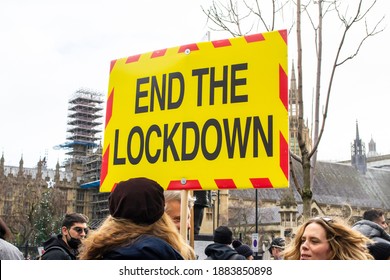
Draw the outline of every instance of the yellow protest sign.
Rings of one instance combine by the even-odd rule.
[[[288,187],[288,142],[287,31],[282,30],[235,38],[180,46],[123,58],[112,61],[109,82],[100,187],[100,192],[109,192],[118,182],[133,177],[147,177],[157,181],[166,189],[198,190]]]

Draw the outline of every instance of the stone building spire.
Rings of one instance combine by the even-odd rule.
[[[60,181],[60,169],[59,171],[60,167],[58,160],[57,162],[55,171],[54,182],[57,183]]]
[[[377,151],[376,150],[376,144],[371,135],[371,139],[368,145],[369,149],[368,154],[367,152],[367,157],[374,157],[379,155]]]
[[[37,172],[36,179],[39,180],[37,179],[42,179],[42,163],[43,165],[41,158],[38,162],[37,168]]]
[[[4,175],[4,170],[5,172],[4,167],[4,161],[5,163],[4,157],[4,153],[2,153],[2,156],[0,160],[0,177],[3,177]]]
[[[23,166],[24,162],[23,159],[23,155],[22,155],[20,160],[19,163],[19,167],[18,176],[21,177],[24,175],[24,170]]]
[[[351,163],[357,170],[363,174],[365,174],[367,170],[367,162],[365,150],[365,146],[364,142],[360,139],[359,132],[358,122],[356,120],[356,137],[353,144],[351,146]]]

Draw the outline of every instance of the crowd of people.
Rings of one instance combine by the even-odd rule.
[[[129,180],[118,183],[109,196],[108,202],[110,214],[96,230],[89,231],[88,224],[88,219],[85,215],[77,213],[66,214],[63,220],[59,234],[51,237],[43,243],[44,252],[39,259],[44,260],[193,260],[198,259],[194,250],[180,234],[181,220],[181,191],[165,191],[157,182],[147,178],[130,178]],[[390,238],[384,212],[377,210],[368,210],[363,214],[363,218],[351,227],[341,220],[327,217],[313,217],[302,224],[297,230],[294,236],[288,244],[282,237],[273,238],[268,249],[272,260],[390,260]],[[214,230],[212,243],[205,248],[206,260],[254,260],[254,253],[250,246],[234,238],[232,230],[226,226],[219,226]],[[20,250],[9,242],[12,235],[4,221],[0,218],[0,260],[19,260],[24,259]],[[189,210],[186,222],[187,231],[191,228],[190,223],[191,218]],[[194,204],[194,198],[188,197],[188,211]]]

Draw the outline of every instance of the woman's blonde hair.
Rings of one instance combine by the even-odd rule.
[[[120,219],[108,216],[99,228],[95,231],[91,232],[85,240],[84,240],[80,250],[79,259],[85,260],[96,259],[102,259],[105,254],[113,249],[128,245],[134,242],[138,238],[143,235],[148,235],[160,238],[169,244],[182,255],[185,260],[191,260],[195,259],[195,255],[194,251],[184,240],[178,232],[174,224],[165,212],[160,219],[151,225],[138,225],[127,219]]]
[[[367,245],[373,242],[359,232],[352,229],[346,224],[341,221],[325,217],[317,217],[309,220],[302,225],[298,230],[294,238],[286,248],[283,254],[285,260],[300,260],[300,250],[302,242],[301,240],[304,232],[307,226],[312,223],[317,223],[325,229],[328,242],[329,242],[332,253],[330,260],[372,260],[373,258],[367,249]]]

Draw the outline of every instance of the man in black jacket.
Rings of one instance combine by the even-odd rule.
[[[390,258],[390,235],[386,231],[388,228],[384,215],[384,212],[380,210],[376,210],[367,210],[363,215],[363,219],[355,223],[352,228],[358,231],[375,242],[374,244],[369,244],[368,249],[375,259],[386,259]]]
[[[368,210],[363,213],[363,219],[366,220],[374,222],[381,226],[385,231],[388,230],[388,225],[385,218],[385,214],[383,211],[379,210],[371,209],[373,210]]]
[[[238,254],[236,250],[229,246],[233,240],[233,236],[232,232],[227,226],[221,226],[214,230],[214,243],[208,245],[205,249],[205,253],[207,256],[206,260],[247,260],[243,255]]]
[[[367,210],[363,215],[363,219],[355,223],[352,228],[360,232],[364,235],[375,241],[380,241],[385,240],[390,242],[390,235],[385,231],[388,227],[384,216],[384,212],[379,210]]]
[[[72,213],[70,214],[66,214],[63,220],[61,228],[61,234],[52,237],[43,243],[44,247],[44,253],[41,258],[43,260],[76,260],[77,258],[79,246],[81,245],[81,240],[86,237],[86,235],[88,232],[88,226],[87,228],[88,219],[85,215],[77,213]]]

